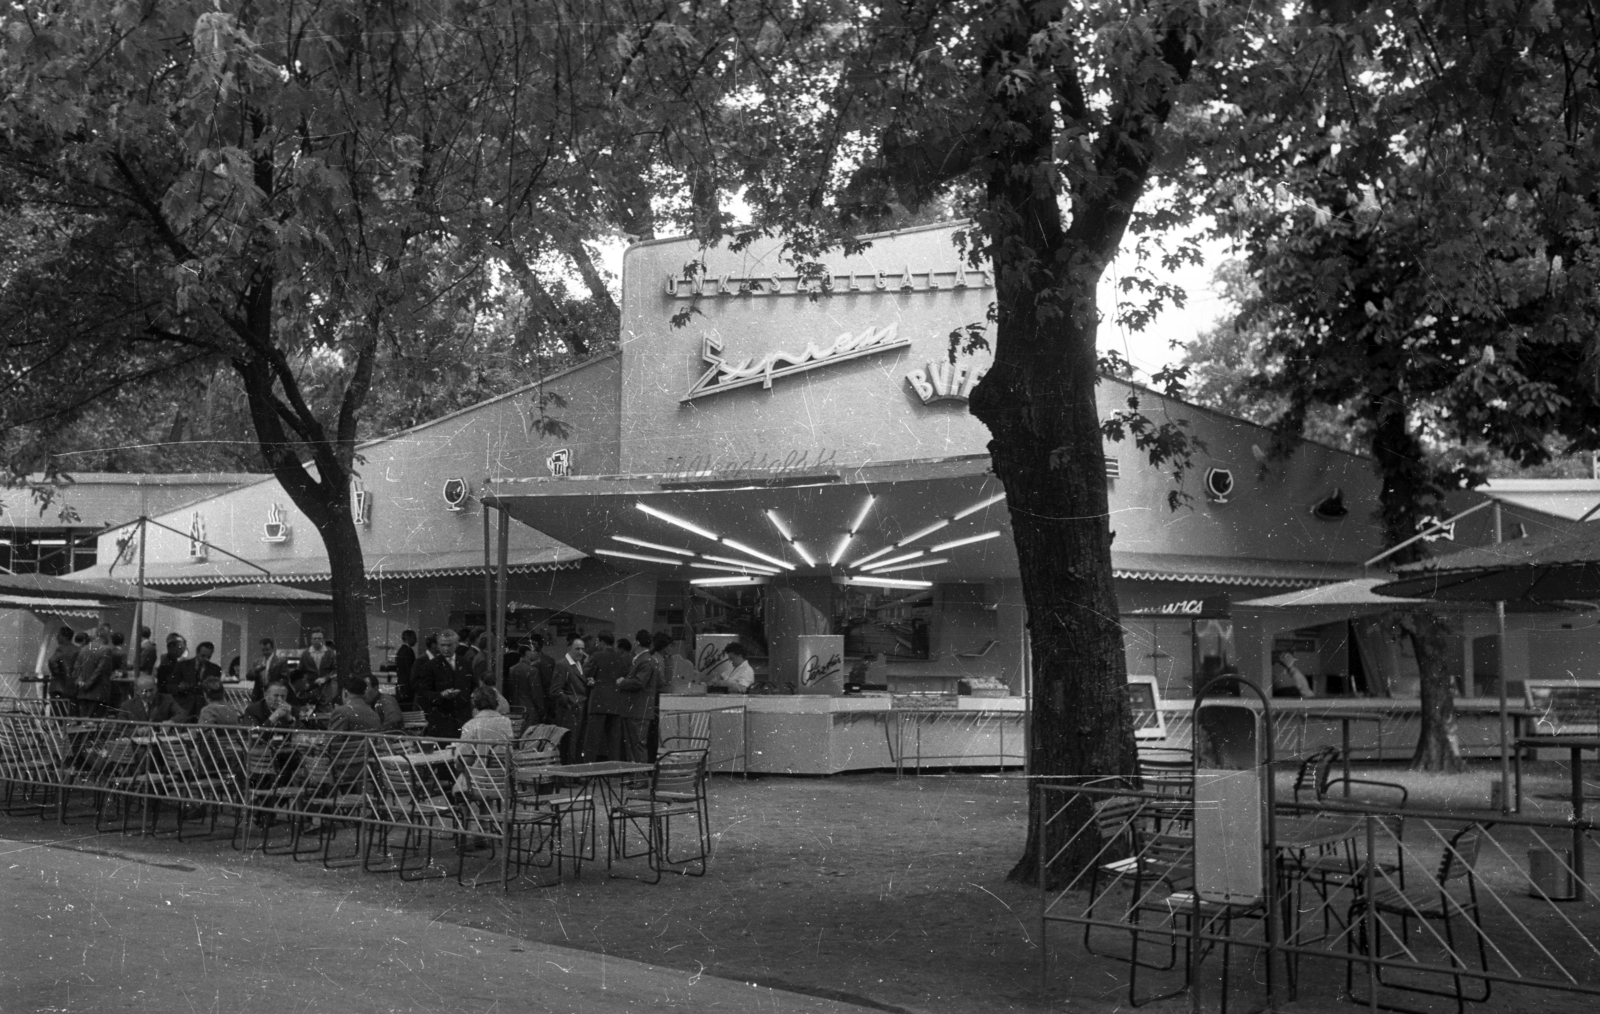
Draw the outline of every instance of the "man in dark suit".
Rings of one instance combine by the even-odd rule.
[[[417,660],[416,647],[417,635],[414,630],[406,629],[400,635],[402,643],[395,655],[396,690],[395,697],[399,704],[410,704],[414,697],[413,678]]]
[[[73,679],[73,670],[80,648],[73,642],[76,635],[71,627],[62,625],[58,630],[56,646],[47,663],[49,678],[47,689],[49,696],[75,702],[77,692]]]
[[[454,630],[443,628],[438,633],[438,655],[414,669],[413,688],[416,700],[421,703],[428,717],[427,735],[440,738],[459,738],[462,726],[472,715],[471,694],[479,684],[471,671],[470,660],[458,654],[459,637]]]
[[[625,677],[616,683],[619,694],[626,702],[623,720],[624,753],[616,759],[642,763],[652,763],[654,758],[650,754],[649,729],[655,706],[656,697],[662,682],[665,669],[665,653],[672,643],[670,635],[658,631],[652,638],[649,653],[634,660]]]
[[[96,631],[96,641],[80,650],[74,661],[73,678],[76,693],[78,714],[87,717],[102,717],[107,710],[113,693],[112,677],[117,661],[111,645],[112,629],[102,624]]]
[[[287,678],[288,660],[277,656],[274,639],[265,637],[260,639],[261,656],[247,671],[247,677],[253,681],[251,696],[252,701],[262,700],[267,686],[273,682]]]
[[[512,708],[522,707],[527,726],[543,724],[543,711],[537,690],[537,671],[533,659],[535,649],[531,643],[525,642],[518,647],[518,661],[510,667],[506,678],[504,695]]]
[[[584,652],[585,645],[581,638],[573,637],[564,656],[553,664],[545,700],[550,723],[569,729],[569,734],[563,738],[561,745],[563,761],[570,763],[578,759],[582,752],[581,737],[588,686],[584,671],[588,657]]]
[[[118,716],[139,722],[164,723],[183,723],[191,718],[177,704],[171,695],[160,692],[155,676],[150,673],[137,676],[134,693],[123,701]]]
[[[627,700],[618,692],[618,683],[629,673],[630,661],[628,655],[618,651],[612,633],[602,631],[595,636],[600,645],[586,668],[586,676],[592,681],[584,730],[584,761],[624,760],[623,714],[627,711]]]
[[[210,642],[202,642],[196,646],[194,658],[180,660],[174,668],[168,690],[177,706],[185,712],[185,721],[195,721],[205,702],[202,687],[206,679],[213,678],[221,680],[221,667],[211,661],[215,646]]]

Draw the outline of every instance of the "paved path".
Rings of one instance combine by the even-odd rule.
[[[526,941],[342,898],[335,893],[299,886],[259,865],[219,866],[118,854],[105,838],[62,840],[48,845],[0,839],[0,1012],[15,1014],[130,1012],[253,1014],[376,1014],[560,1012],[574,1014],[643,1010],[774,1012],[785,1014],[863,1014],[868,1008]]]

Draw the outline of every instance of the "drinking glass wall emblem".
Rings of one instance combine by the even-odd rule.
[[[209,550],[206,540],[206,528],[204,519],[201,513],[197,511],[193,513],[189,533],[188,555],[192,560],[203,561],[207,559]]]
[[[359,477],[352,476],[350,484],[350,505],[353,521],[358,527],[367,526],[370,522],[371,495],[364,487]]]
[[[548,456],[546,461],[547,467],[552,477],[566,477],[571,475],[572,463],[572,451],[567,448],[560,448],[555,450]]]
[[[442,488],[442,495],[448,510],[455,512],[461,511],[468,496],[469,488],[464,478],[457,477],[446,480]]]

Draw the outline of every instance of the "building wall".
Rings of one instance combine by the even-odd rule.
[[[952,243],[953,227],[941,226],[876,237],[861,255],[829,261],[836,285],[832,295],[795,295],[796,271],[782,264],[776,240],[759,242],[736,254],[720,248],[704,253],[709,276],[698,299],[686,298],[690,283],[678,281],[679,295],[667,294],[667,281],[698,253],[690,240],[656,241],[631,248],[624,257],[621,466],[626,473],[814,471],[872,462],[986,454],[990,435],[961,399],[923,403],[907,373],[947,360],[951,330],[984,320],[994,293],[982,272],[968,271],[966,288],[951,288],[960,258]],[[1151,466],[1129,438],[1105,447],[1122,473],[1109,484],[1116,553],[1154,553],[1356,563],[1381,548],[1381,534],[1373,519],[1379,489],[1369,461],[1328,447],[1305,443],[1288,461],[1265,461],[1271,434],[1258,427],[1109,378],[1099,385],[1100,414],[1108,418],[1136,397],[1143,412],[1155,420],[1182,419],[1205,445],[1180,487],[1190,498],[1177,512],[1166,505],[1173,484],[1168,471]],[[770,390],[757,383],[682,401],[709,366],[702,355],[706,341],[721,341],[723,359],[738,361],[829,346],[839,334],[890,326],[911,345],[772,379]],[[1212,467],[1231,470],[1236,489],[1224,504],[1206,496],[1203,482]],[[728,289],[775,272],[780,276],[780,295],[719,292],[726,274]],[[1336,490],[1342,490],[1348,513],[1341,521],[1319,520],[1311,508]],[[986,368],[993,355],[983,351],[956,357],[964,369]],[[686,327],[674,327],[672,317],[692,304],[698,309]],[[914,290],[900,290],[901,273],[909,267]],[[942,287],[926,287],[930,268]],[[876,288],[880,269],[888,287]]]
[[[420,553],[483,552],[482,507],[470,498],[460,511],[448,511],[441,492],[447,480],[459,477],[476,493],[486,477],[496,479],[548,473],[546,459],[557,447],[571,450],[575,474],[608,474],[617,470],[618,361],[608,356],[555,376],[543,388],[563,398],[564,406],[545,410],[570,428],[568,436],[556,438],[533,431],[539,390],[524,390],[359,448],[358,473],[372,500],[369,522],[361,531],[363,549],[369,568],[389,557]],[[183,566],[189,561],[187,533],[196,512],[202,517],[208,542],[273,570],[276,564],[327,559],[320,537],[275,479],[268,479],[156,518],[178,532],[151,527],[145,556],[148,566]],[[551,540],[523,526],[513,525],[511,546],[521,549],[549,546]],[[276,508],[289,527],[289,537],[281,543],[263,543],[264,527]],[[102,536],[99,547],[102,564],[115,558],[120,530]],[[212,552],[210,563],[225,561],[223,554]],[[127,576],[129,564],[122,564],[118,576]]]

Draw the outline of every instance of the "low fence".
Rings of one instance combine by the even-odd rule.
[[[1304,756],[1326,746],[1340,747],[1354,759],[1365,761],[1407,760],[1413,755],[1420,731],[1420,706],[1414,701],[1373,700],[1367,703],[1341,699],[1325,701],[1295,702],[1274,701],[1275,746],[1278,757]],[[1458,702],[1457,725],[1465,757],[1497,757],[1499,753],[1498,712],[1479,702]],[[1192,736],[1192,701],[1176,700],[1164,703],[1161,709],[1167,736],[1160,740],[1147,741],[1163,746],[1188,747]],[[1509,733],[1514,739],[1527,715],[1519,700],[1511,709]]]
[[[0,786],[6,815],[32,814],[66,823],[91,819],[96,831],[227,838],[240,851],[260,850],[332,866],[351,865],[413,881],[454,875],[460,883],[509,885],[542,869],[555,874],[596,858],[597,821],[632,811],[617,808],[634,792],[648,792],[652,767],[619,765],[625,771],[562,773],[557,747],[543,740],[495,744],[388,734],[271,726],[175,725],[50,714],[51,701],[0,700]],[[628,850],[627,816],[605,839],[626,859],[651,853]],[[699,765],[694,747],[682,742],[670,745],[692,751],[673,755]]]
[[[1193,1010],[1201,1010],[1201,992],[1216,985],[1225,1011],[1234,955],[1248,956],[1250,974],[1233,976],[1264,987],[1269,1008],[1299,994],[1340,995],[1372,1008],[1394,1008],[1404,993],[1452,999],[1458,1007],[1489,1001],[1494,988],[1600,996],[1599,895],[1567,849],[1590,844],[1592,822],[1538,819],[1482,812],[1397,809],[1342,802],[1279,806],[1262,842],[1241,830],[1233,841],[1200,839],[1192,799],[1102,780],[1092,784],[1038,785],[1042,976],[1050,983],[1050,927],[1069,926],[1081,933],[1072,967],[1081,972],[1084,952],[1122,970],[1131,1005],[1190,991]],[[1080,872],[1052,885],[1044,872],[1066,854],[1084,859]],[[1219,890],[1217,884],[1239,886],[1252,863],[1264,870],[1251,891]],[[1227,837],[1227,829],[1199,832]]]

